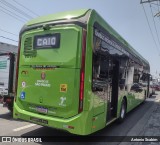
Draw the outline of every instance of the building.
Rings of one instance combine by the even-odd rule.
[[[1,42],[0,43],[0,53],[6,53],[11,52],[15,54],[19,53],[18,52],[18,46],[13,45]]]

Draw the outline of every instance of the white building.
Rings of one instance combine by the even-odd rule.
[[[1,42],[0,43],[0,53],[6,53],[11,52],[17,54],[18,52],[18,46],[13,45]]]

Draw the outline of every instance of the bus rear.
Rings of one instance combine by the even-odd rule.
[[[67,130],[73,133],[80,134],[88,134],[82,126],[78,125],[82,123],[83,119],[78,118],[88,118],[83,111],[84,76],[85,54],[86,31],[80,26],[73,24],[64,24],[62,25],[48,26],[48,25],[37,28],[30,29],[25,31],[21,34],[21,39],[19,49],[19,57],[17,71],[17,93],[14,104],[14,118],[18,118],[46,126]]]

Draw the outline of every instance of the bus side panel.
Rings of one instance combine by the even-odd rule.
[[[92,131],[93,132],[95,132],[105,127],[106,121],[104,117],[104,116],[107,114],[104,113],[94,116],[92,122],[93,120]]]

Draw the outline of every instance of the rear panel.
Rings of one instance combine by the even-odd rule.
[[[12,92],[13,94],[13,85],[14,69],[14,63],[15,55],[12,53],[3,53],[5,54],[0,54],[0,95],[5,96],[9,96]]]
[[[45,114],[47,116],[53,116],[63,118],[68,118],[78,114],[79,100],[80,69],[81,65],[81,38],[82,28],[78,26],[74,25],[67,26],[57,26],[52,27],[48,30],[41,29],[37,29],[25,32],[22,36],[21,42],[20,57],[19,63],[18,86],[16,102],[19,107],[24,110],[41,114]]]

